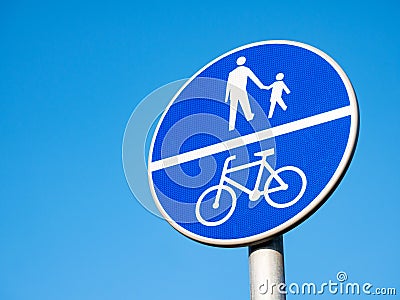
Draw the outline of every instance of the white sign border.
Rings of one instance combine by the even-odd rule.
[[[351,124],[348,142],[344,153],[338,167],[326,186],[312,202],[299,213],[289,220],[282,224],[272,229],[262,233],[248,237],[236,239],[217,239],[204,237],[189,231],[178,224],[169,216],[160,203],[154,189],[150,168],[148,168],[148,177],[151,193],[158,209],[171,226],[179,232],[193,240],[209,245],[223,247],[240,247],[260,243],[292,229],[314,213],[329,197],[337,187],[344,175],[350,163],[354,153],[357,142],[359,130],[359,110],[356,96],[350,80],[340,66],[328,55],[315,47],[300,42],[285,40],[269,40],[249,44],[236,48],[216,58],[202,68],[191,77],[188,80],[178,91],[167,106],[160,119],[155,130],[150,146],[148,160],[148,167],[152,162],[152,158],[154,143],[161,125],[167,112],[181,92],[202,72],[210,66],[225,57],[236,52],[249,48],[262,45],[273,44],[280,44],[296,46],[313,52],[321,57],[331,65],[339,75],[344,84],[350,101],[351,117]]]

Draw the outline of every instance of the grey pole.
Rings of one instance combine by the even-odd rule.
[[[286,298],[285,290],[284,265],[283,242],[283,236],[278,236],[264,243],[252,246],[249,247],[249,263],[251,300],[285,300]]]

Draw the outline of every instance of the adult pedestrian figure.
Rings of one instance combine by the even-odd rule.
[[[239,102],[245,115],[246,121],[250,121],[254,118],[254,114],[251,109],[247,91],[247,79],[249,78],[261,89],[266,89],[267,87],[261,83],[261,82],[256,76],[248,67],[244,66],[246,59],[244,56],[238,58],[236,62],[238,67],[229,73],[226,91],[225,102],[229,102],[227,101],[230,100],[229,128],[229,132],[230,131],[235,129],[236,118],[238,107]]]

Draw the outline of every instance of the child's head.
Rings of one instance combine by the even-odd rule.
[[[282,73],[278,73],[276,76],[276,80],[282,80],[284,78],[284,74]]]

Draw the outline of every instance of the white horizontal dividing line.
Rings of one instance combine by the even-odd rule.
[[[229,150],[242,146],[250,144],[303,129],[335,120],[351,115],[351,106],[347,106],[341,108],[326,112],[316,115],[281,125],[233,139],[194,150],[171,157],[166,158],[156,161],[150,163],[149,168],[151,172],[197,159]]]

